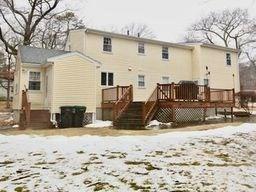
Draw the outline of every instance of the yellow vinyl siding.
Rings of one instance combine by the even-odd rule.
[[[95,78],[95,71],[96,65],[84,59],[79,56],[73,55],[75,56],[63,57],[65,58],[55,60],[53,68],[54,73],[53,82],[52,108],[51,113],[60,113],[60,107],[63,106],[78,105],[87,107],[87,112],[96,112],[96,107]]]
[[[138,54],[138,42],[122,39],[112,38],[112,53],[107,53],[103,52],[103,37],[95,34],[86,34],[86,55],[96,59],[103,63],[102,64],[101,68],[97,69],[97,107],[99,107],[101,102],[101,90],[106,87],[100,85],[101,76],[101,72],[114,72],[114,86],[119,85],[128,85],[132,84],[134,87],[134,101],[145,101],[151,94],[157,83],[162,83],[162,77],[166,76],[170,77],[170,81],[178,82],[181,80],[192,80],[192,51],[188,49],[183,49],[175,47],[169,47],[169,61],[162,60],[162,46],[145,43],[145,55]],[[138,75],[145,75],[145,88],[138,88]],[[131,71],[128,71],[130,67]]]
[[[239,72],[238,65],[238,60],[237,53],[222,50],[203,47],[201,49],[201,62],[203,65],[203,70],[204,68],[202,75],[204,77],[206,72],[205,67],[208,66],[210,73],[211,73],[209,77],[210,81],[210,86],[213,88],[221,88],[226,89],[235,88],[236,92],[239,92],[240,90]],[[232,62],[231,66],[228,66],[226,62],[226,53],[230,53],[231,55],[231,62]],[[235,75],[233,78],[233,74]]]

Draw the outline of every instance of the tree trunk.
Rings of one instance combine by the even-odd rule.
[[[11,79],[10,81],[11,69],[10,71],[11,67],[11,58],[9,55],[8,60],[8,71],[7,69],[8,75],[7,90],[7,97],[6,108],[9,109],[10,107],[10,90],[11,92],[10,87],[11,81],[10,83]]]

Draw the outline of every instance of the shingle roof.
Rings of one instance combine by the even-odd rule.
[[[71,52],[61,50],[47,49],[38,48],[34,47],[24,46],[20,46],[22,47],[19,47],[21,59],[22,64],[23,63],[38,64],[38,65],[47,63],[47,59],[51,57],[54,57],[66,54]]]

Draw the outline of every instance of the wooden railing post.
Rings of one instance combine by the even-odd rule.
[[[235,104],[235,89],[233,87],[232,91],[233,95],[233,104]]]
[[[208,89],[208,101],[211,102],[211,90],[209,86]]]
[[[159,100],[159,93],[160,85],[161,84],[157,83],[157,100]]]
[[[130,85],[130,90],[131,102],[133,102],[133,96],[134,98],[133,93],[133,85]]]
[[[175,91],[174,93],[175,84],[176,83],[172,82],[171,87],[171,100],[173,101],[175,98]]]
[[[119,98],[119,85],[117,85],[116,89],[117,93],[117,97],[116,99],[118,102]]]

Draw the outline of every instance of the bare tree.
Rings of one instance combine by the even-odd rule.
[[[17,38],[22,45],[30,45],[35,35],[36,30],[40,23],[50,15],[54,11],[61,0],[27,0],[23,3],[28,6],[21,7],[17,5],[17,1],[11,0],[0,0],[1,4],[0,9],[0,20],[6,25],[0,27],[0,39],[3,43],[5,47],[6,52],[13,55],[17,55],[17,45],[14,45],[8,42],[6,38],[7,34],[16,38]]]
[[[85,28],[85,25],[83,21],[76,16],[74,12],[70,11],[57,15],[55,15],[49,19],[42,23],[42,24],[38,29],[38,33],[37,37],[33,43],[34,44],[38,45],[40,47],[51,49],[56,49],[56,48],[60,49],[64,49],[65,48],[68,36],[70,30],[77,29]]]
[[[153,39],[157,37],[156,36],[153,31],[148,25],[144,24],[134,23],[130,23],[132,24],[128,24],[121,28],[120,32],[124,34],[127,34],[127,32],[132,36],[136,36],[137,38],[137,36],[145,38]]]
[[[185,39],[188,42],[194,42],[196,41],[209,43],[214,44],[219,44],[223,45],[227,47],[232,47],[241,50],[238,56],[240,56],[244,48],[256,43],[256,24],[255,19],[250,17],[247,10],[240,9],[236,9],[231,11],[229,10],[225,10],[221,12],[211,12],[210,14],[191,26]]]

